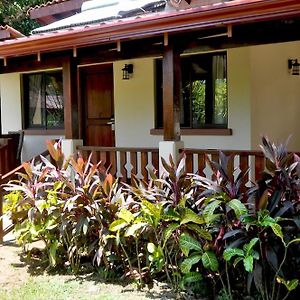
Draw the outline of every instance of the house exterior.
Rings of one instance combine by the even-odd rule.
[[[297,59],[300,60],[300,1],[294,0],[175,1],[115,0],[91,0],[82,3],[81,12],[35,30],[31,36],[0,42],[0,84],[2,133],[23,129],[25,133],[23,159],[28,159],[45,149],[44,139],[64,138],[65,151],[72,152],[77,144],[97,146],[129,148],[136,147],[159,148],[160,156],[167,157],[181,148],[237,150],[257,150],[261,135],[266,135],[275,142],[285,141],[290,135],[289,150],[300,151],[300,136],[298,132],[300,105],[300,77],[297,71]]]

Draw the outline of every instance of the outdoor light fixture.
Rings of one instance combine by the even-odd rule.
[[[125,64],[124,68],[122,69],[123,75],[123,80],[128,80],[132,77],[133,71],[133,64]]]
[[[291,74],[294,75],[300,75],[300,64],[297,59],[288,59],[288,68]]]

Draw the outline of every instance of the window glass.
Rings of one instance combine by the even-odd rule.
[[[24,75],[23,81],[24,83],[24,100],[25,124],[26,128],[63,128],[64,122],[63,88],[62,87],[62,76],[61,72],[43,72],[45,73],[28,74]]]
[[[228,113],[227,104],[227,78],[226,53],[217,54],[212,54],[194,55],[181,58],[182,84],[181,107],[180,123],[182,128],[227,128],[227,117]],[[160,59],[156,64],[157,72],[156,81],[156,96],[156,124],[157,128],[162,128],[162,112],[163,108],[162,99],[162,64]]]

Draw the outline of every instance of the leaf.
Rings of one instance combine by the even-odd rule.
[[[191,272],[189,273],[184,275],[184,277],[182,279],[182,285],[184,286],[188,283],[196,283],[202,280],[202,275],[198,272]]]
[[[30,179],[32,179],[33,175],[32,169],[30,163],[26,162],[25,161],[22,165],[22,166]]]
[[[258,238],[252,238],[249,243],[244,245],[243,249],[245,253],[245,257],[246,256],[250,255],[251,251],[255,245],[259,240]]]
[[[179,244],[180,248],[185,255],[188,256],[189,252],[189,251],[194,250],[198,251],[202,253],[202,248],[200,243],[195,239],[189,235],[185,233],[182,233],[179,239]]]
[[[49,250],[49,261],[51,266],[54,267],[56,266],[56,253],[58,246],[58,240],[56,240],[50,245]]]
[[[193,265],[198,263],[201,260],[202,256],[203,255],[197,254],[193,255],[191,255],[191,256],[183,260],[183,261],[180,266],[181,271],[185,274],[189,273]]]
[[[299,280],[298,279],[294,279],[290,281],[285,281],[283,282],[286,287],[287,288],[289,292],[297,288],[298,284],[299,284]]]
[[[206,251],[202,256],[202,262],[204,267],[211,270],[215,272],[217,271],[219,266],[217,258],[214,252],[212,251]]]
[[[188,223],[187,228],[193,231],[199,235],[200,237],[209,241],[212,241],[212,236],[210,232],[208,230],[200,228],[198,225],[194,224],[189,224]]]
[[[225,233],[224,237],[223,235],[223,240],[227,240],[226,239],[231,237],[234,236],[239,233],[243,233],[243,230],[239,229],[234,229],[236,230],[231,230]]]
[[[243,257],[237,257],[234,261],[233,266],[236,267],[236,266],[239,262],[243,260]]]
[[[164,230],[164,238],[163,243],[164,241],[163,247],[164,247],[166,243],[171,236],[174,231],[181,226],[179,225],[181,224],[176,223],[172,223],[168,225]]]
[[[300,238],[298,238],[291,240],[287,245],[288,248],[289,246],[289,245],[296,242],[300,242]]]
[[[266,208],[268,201],[268,190],[266,189],[259,200],[258,207],[259,210],[262,210]]]
[[[112,231],[117,231],[127,226],[127,225],[126,221],[122,219],[118,219],[118,220],[113,221],[109,227],[109,230]]]
[[[89,225],[89,220],[91,219],[87,218],[84,218],[82,226],[82,231],[84,235],[86,235],[88,231]]]
[[[243,215],[247,214],[248,212],[247,208],[246,207],[241,201],[237,199],[233,199],[227,203],[228,206],[234,210],[235,214],[238,219]]]
[[[275,223],[276,224],[272,224],[271,227],[275,235],[281,238],[281,239],[284,243],[282,229],[280,225]]]
[[[253,262],[254,260],[252,256],[250,255],[248,256],[246,256],[243,260],[244,266],[246,271],[248,272],[252,272],[253,270]]]
[[[134,219],[134,215],[128,210],[124,208],[122,208],[118,214],[118,217],[121,219],[125,220],[128,224],[132,222]]]
[[[142,228],[147,225],[147,223],[141,222],[134,224],[127,228],[127,229],[124,235],[126,237],[130,236],[134,236],[136,231]]]
[[[47,209],[49,205],[48,205],[46,200],[37,200],[35,201],[35,205],[41,214],[42,212],[43,214],[44,209]]]
[[[255,266],[253,271],[254,281],[255,285],[258,291],[262,291],[263,287],[263,270],[261,264],[260,265],[257,261],[255,264]]]
[[[220,206],[221,202],[220,200],[214,200],[206,206],[203,212],[203,215],[206,222],[209,223],[214,220],[214,211]]]
[[[142,203],[146,212],[155,217],[155,219],[159,220],[161,217],[161,207],[158,203],[157,205],[153,204],[150,202],[146,200],[142,200]]]
[[[182,225],[191,222],[198,224],[204,224],[205,222],[205,221],[202,217],[198,215],[190,209],[188,208],[184,208],[182,209],[181,218],[182,218],[180,224]]]
[[[229,248],[225,249],[223,253],[223,257],[225,260],[226,261],[230,261],[232,257],[237,256],[243,257],[244,255],[244,253],[242,249],[236,248]]]
[[[154,243],[151,243],[151,242],[147,244],[147,249],[149,253],[154,253],[156,250],[156,245],[155,247]]]

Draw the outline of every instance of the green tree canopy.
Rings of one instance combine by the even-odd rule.
[[[29,8],[38,5],[42,4],[47,2],[49,0],[14,0],[16,1],[8,0],[0,0],[0,25],[8,25],[23,33],[23,34],[27,35],[35,28],[40,25],[35,21],[30,19],[27,13]]]

